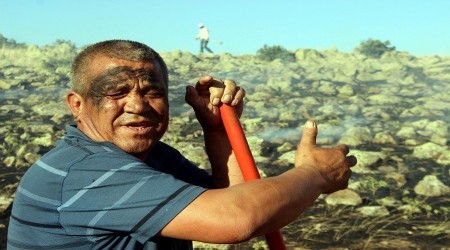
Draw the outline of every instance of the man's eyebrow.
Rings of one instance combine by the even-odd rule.
[[[119,76],[124,73],[126,74],[121,76],[123,77],[127,77],[131,78],[135,77],[137,78],[142,77],[146,77],[149,79],[155,79],[154,72],[143,69],[139,69],[135,70],[129,67],[125,66],[121,66],[110,69],[109,69],[101,76],[97,79],[107,79],[112,77]]]
[[[105,89],[110,88],[115,86],[126,79],[127,72],[131,72],[132,70],[131,68],[121,66],[123,67],[117,67],[106,70],[103,74],[93,79],[90,92],[92,96],[102,96],[103,91],[105,91]],[[125,77],[120,75],[124,73],[125,73]]]
[[[106,78],[121,74],[122,73],[132,73],[133,71],[130,67],[122,66],[118,67],[116,67],[106,70],[98,79]]]
[[[151,73],[142,69],[137,70],[133,70],[132,68],[125,66],[118,66],[120,67],[115,67],[107,70],[101,75],[94,79],[93,80],[93,84],[113,84],[118,82],[125,81],[131,78],[135,77],[139,77],[146,76],[150,78],[153,78]]]

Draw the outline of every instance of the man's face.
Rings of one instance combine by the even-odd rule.
[[[77,119],[78,123],[78,128],[95,141],[108,141],[116,145],[125,151],[140,158],[144,159],[149,151],[163,135],[167,129],[169,117],[168,89],[160,68],[156,61],[152,62],[138,62],[100,56],[92,62],[91,69],[91,90]]]

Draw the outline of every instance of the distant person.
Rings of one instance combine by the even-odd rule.
[[[200,40],[200,53],[203,53],[205,49],[206,50],[210,53],[213,53],[213,51],[207,46],[209,42],[209,32],[208,30],[203,23],[199,23],[198,28],[199,26],[199,31],[197,36],[196,39],[199,40]]]
[[[146,45],[128,40],[110,40],[91,45],[76,56],[72,68],[72,88],[65,97],[76,124],[66,126],[64,137],[46,154],[29,168],[21,180],[16,193],[9,225],[7,249],[62,249],[73,250],[96,249],[192,249],[192,240],[213,243],[237,243],[277,230],[293,221],[322,194],[331,193],[347,187],[351,172],[350,168],[356,164],[356,158],[348,155],[349,149],[345,145],[329,148],[316,147],[317,125],[311,121],[306,122],[301,141],[295,154],[295,167],[278,176],[245,182],[221,120],[219,106],[225,103],[234,107],[239,116],[243,113],[245,91],[232,80],[223,80],[209,76],[201,77],[194,86],[187,86],[185,100],[192,107],[204,133],[205,149],[211,164],[211,174],[197,167],[174,148],[160,141],[169,126],[169,71],[159,54]]]

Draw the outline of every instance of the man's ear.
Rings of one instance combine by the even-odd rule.
[[[83,107],[84,101],[82,97],[78,94],[73,91],[69,91],[67,95],[66,96],[66,103],[68,106],[72,114],[77,122],[80,120],[78,118],[81,113]]]

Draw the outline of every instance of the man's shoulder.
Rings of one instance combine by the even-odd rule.
[[[88,154],[103,153],[113,153],[126,154],[124,151],[112,143],[107,141],[99,142],[92,140],[81,131],[77,127],[73,125],[66,125],[66,132],[64,136],[58,143],[56,147],[62,149],[66,147],[72,148],[77,148],[82,151]]]
[[[170,145],[163,142],[159,141],[155,146],[150,152],[150,155],[168,156],[171,157],[180,157],[182,156],[180,152],[175,148]]]

